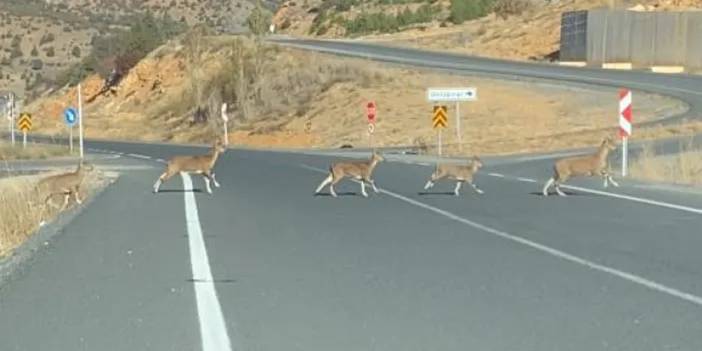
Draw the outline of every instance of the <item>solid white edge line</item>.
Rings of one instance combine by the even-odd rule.
[[[181,173],[183,183],[186,219],[193,280],[194,285],[202,346],[202,351],[231,351],[231,343],[228,333],[212,276],[208,257],[200,223],[191,177],[185,173]]]
[[[662,284],[637,275],[596,263],[588,260],[519,236],[498,230],[472,221],[449,212],[384,189],[379,188],[380,192],[394,198],[441,215],[474,228],[523,245],[553,256],[588,268],[594,270],[602,272],[639,285],[680,299],[697,305],[702,307],[702,297],[697,296]],[[327,173],[325,170],[305,165],[301,167],[321,173]]]
[[[571,185],[561,185],[561,187],[584,192],[605,196],[641,203],[677,210],[698,214],[702,214],[702,209],[700,209],[682,205],[678,205],[670,203],[659,201],[632,196],[619,194],[603,191]]]

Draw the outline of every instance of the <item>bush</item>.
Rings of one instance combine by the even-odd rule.
[[[33,49],[31,51],[30,55],[33,57],[37,57],[39,54],[37,47],[33,47]]]
[[[451,0],[449,20],[455,24],[460,24],[466,21],[486,16],[492,9],[492,4],[494,0]]]
[[[494,13],[504,19],[505,19],[512,15],[521,15],[525,11],[530,8],[533,4],[528,0],[495,0],[493,8]]]
[[[74,46],[72,49],[71,53],[73,57],[79,58],[81,57],[81,53],[82,53],[79,47],[78,46]]]
[[[383,13],[363,13],[351,20],[343,21],[343,25],[346,30],[347,35],[362,33],[382,32],[380,33],[396,32],[402,27],[413,24],[420,23],[424,23],[432,21],[439,12],[438,8],[425,4],[413,12],[407,8],[396,15],[390,15]]]
[[[55,41],[55,35],[52,33],[47,33],[43,35],[40,40],[39,46],[43,46],[44,45],[52,42]]]
[[[47,57],[51,57],[50,58],[55,56],[55,50],[53,46],[49,46],[51,47],[46,48],[45,53]]]
[[[42,60],[40,59],[33,59],[30,64],[30,66],[32,69],[33,70],[40,70],[43,68],[44,64]]]

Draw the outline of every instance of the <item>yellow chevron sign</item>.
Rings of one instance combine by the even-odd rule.
[[[433,118],[432,125],[433,123],[433,128],[445,128],[448,126],[447,113],[447,107],[442,105],[440,106],[434,106],[433,111]]]
[[[30,131],[32,127],[31,114],[26,113],[22,113],[18,121],[18,126],[21,131],[26,133],[26,132]]]

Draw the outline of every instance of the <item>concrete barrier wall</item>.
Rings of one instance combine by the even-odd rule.
[[[588,10],[586,20],[582,23],[583,14],[562,15],[570,20],[561,26],[561,61],[586,61],[590,64],[600,65],[606,63],[631,62],[634,67],[667,66],[685,66],[692,69],[702,69],[702,12],[649,12],[613,11],[603,10]],[[584,27],[586,39],[584,44],[581,35]],[[577,17],[580,21],[571,18]]]

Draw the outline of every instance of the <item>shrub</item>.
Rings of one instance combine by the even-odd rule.
[[[81,51],[79,47],[78,46],[74,46],[72,49],[71,53],[74,57],[79,58],[81,57]]]
[[[505,19],[512,15],[521,15],[525,11],[530,8],[533,4],[528,0],[495,0],[493,7],[494,13],[504,19]]]
[[[52,33],[45,33],[41,38],[39,44],[39,46],[43,46],[44,45],[52,42],[55,41],[55,35]]]
[[[486,16],[491,11],[493,0],[451,0],[450,7],[450,13],[449,20],[455,24],[460,24],[466,21]]]
[[[43,68],[44,64],[42,60],[40,59],[33,59],[30,63],[30,67],[34,70],[40,70]]]
[[[37,57],[39,54],[37,47],[33,47],[33,49],[31,51],[30,55],[33,57]]]

